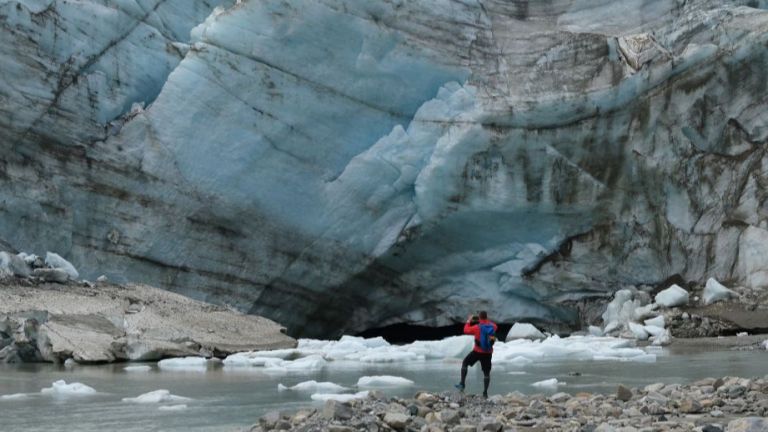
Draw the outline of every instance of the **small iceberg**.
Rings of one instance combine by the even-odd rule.
[[[127,366],[123,368],[124,371],[131,372],[146,372],[151,370],[151,366],[145,365],[137,365],[135,366]]]
[[[349,390],[349,388],[330,382],[319,382],[312,380],[302,382],[290,387],[288,387],[282,384],[278,384],[278,391],[295,391],[317,393],[340,393]]]
[[[124,402],[144,404],[153,403],[178,402],[191,400],[190,398],[174,395],[167,390],[161,389],[142,394],[133,398],[123,398],[122,401]]]
[[[357,383],[357,387],[393,387],[410,386],[414,384],[414,381],[401,377],[385,375],[380,376],[364,376],[360,378]]]
[[[185,410],[189,407],[185,404],[178,404],[176,405],[166,405],[158,407],[158,410],[163,411],[178,411]]]
[[[199,371],[204,372],[207,370],[209,362],[205,357],[184,357],[182,358],[173,358],[161,360],[157,364],[160,369],[164,370],[187,371]]]
[[[29,398],[30,396],[29,394],[25,393],[16,393],[14,394],[0,395],[0,400],[9,401],[21,400],[25,400]]]
[[[316,393],[311,395],[311,400],[322,401],[335,400],[341,402],[348,402],[355,399],[361,399],[367,397],[369,393],[368,391],[362,391],[352,394],[345,394],[323,393]]]
[[[97,393],[95,389],[84,384],[77,382],[67,384],[65,380],[60,380],[53,382],[51,387],[41,389],[41,393],[45,395],[60,396],[64,397],[69,396],[82,396],[93,395]]]
[[[542,389],[552,390],[556,390],[560,385],[564,385],[567,383],[559,381],[555,378],[545,380],[536,382],[530,385]]]

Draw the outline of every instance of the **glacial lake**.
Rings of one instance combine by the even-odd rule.
[[[306,380],[329,381],[353,388],[359,377],[367,375],[396,375],[414,380],[415,386],[383,389],[384,394],[410,397],[418,390],[440,391],[451,389],[458,378],[460,359],[365,365],[358,363],[336,362],[320,371],[308,373],[269,374],[257,369],[230,369],[218,367],[204,371],[162,371],[153,363],[146,363],[152,369],[145,372],[126,372],[123,368],[136,363],[69,367],[44,364],[0,365],[0,395],[27,393],[28,397],[17,400],[0,400],[0,430],[5,432],[26,431],[230,431],[247,430],[262,414],[271,410],[293,410],[310,406],[321,407],[323,403],[310,400],[310,393],[276,390],[279,383],[289,386]],[[652,382],[683,383],[710,376],[763,376],[768,374],[768,353],[764,351],[709,351],[688,348],[658,350],[655,363],[606,361],[543,361],[524,366],[494,365],[490,394],[504,394],[517,390],[525,393],[578,392],[614,392],[618,383],[638,387]],[[123,402],[121,398],[134,397],[157,389],[168,389],[172,394],[193,398],[182,411],[166,411],[158,409],[162,404],[139,404]],[[97,390],[97,394],[88,396],[56,397],[41,394],[40,390],[58,380],[83,383]],[[477,366],[468,374],[467,393],[480,393],[482,376]],[[553,377],[566,383],[555,390],[541,391],[530,384]]]

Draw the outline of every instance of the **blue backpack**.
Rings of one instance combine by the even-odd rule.
[[[480,336],[478,344],[483,351],[491,351],[492,347],[495,342],[495,332],[494,328],[492,324],[479,324],[480,330]]]

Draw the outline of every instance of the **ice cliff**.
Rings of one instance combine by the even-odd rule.
[[[224,303],[280,321],[295,335],[329,335],[402,322],[437,326],[463,319],[468,309],[486,308],[500,322],[524,318],[576,326],[580,316],[569,301],[611,293],[626,285],[658,284],[670,279],[702,283],[710,277],[752,287],[768,286],[768,161],[765,148],[768,131],[768,14],[766,1],[655,0],[422,0],[205,1],[201,0],[0,1],[0,240],[6,249],[60,252],[89,278],[105,272],[111,279],[147,282],[203,300]]]

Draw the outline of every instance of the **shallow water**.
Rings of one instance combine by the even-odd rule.
[[[401,364],[367,365],[337,362],[319,372],[272,375],[253,369],[229,369],[218,367],[205,372],[161,371],[153,364],[150,372],[125,372],[126,364],[64,367],[46,364],[32,365],[0,365],[0,394],[29,393],[29,397],[22,400],[0,400],[0,431],[230,431],[243,429],[254,423],[262,413],[275,409],[288,410],[306,406],[322,406],[320,402],[311,402],[309,393],[277,392],[278,382],[289,386],[306,380],[329,381],[352,387],[362,375],[394,375],[409,378],[417,383],[411,387],[382,390],[389,395],[411,396],[418,390],[442,391],[451,388],[457,380],[460,359]],[[542,362],[522,367],[494,366],[490,393],[504,394],[516,390],[527,393],[542,392],[529,384],[554,377],[567,383],[557,391],[572,392],[614,392],[618,383],[637,387],[653,382],[687,382],[709,376],[762,376],[768,374],[768,353],[764,351],[665,351],[659,351],[656,363],[642,363],[607,361],[564,361]],[[173,394],[194,398],[183,411],[162,411],[157,408],[164,404],[133,404],[120,401],[125,397],[133,397],[158,389],[169,389]],[[40,390],[58,379],[86,384],[98,390],[98,395],[63,398],[41,395]],[[469,373],[466,392],[477,393],[481,386],[481,374],[477,366]]]

